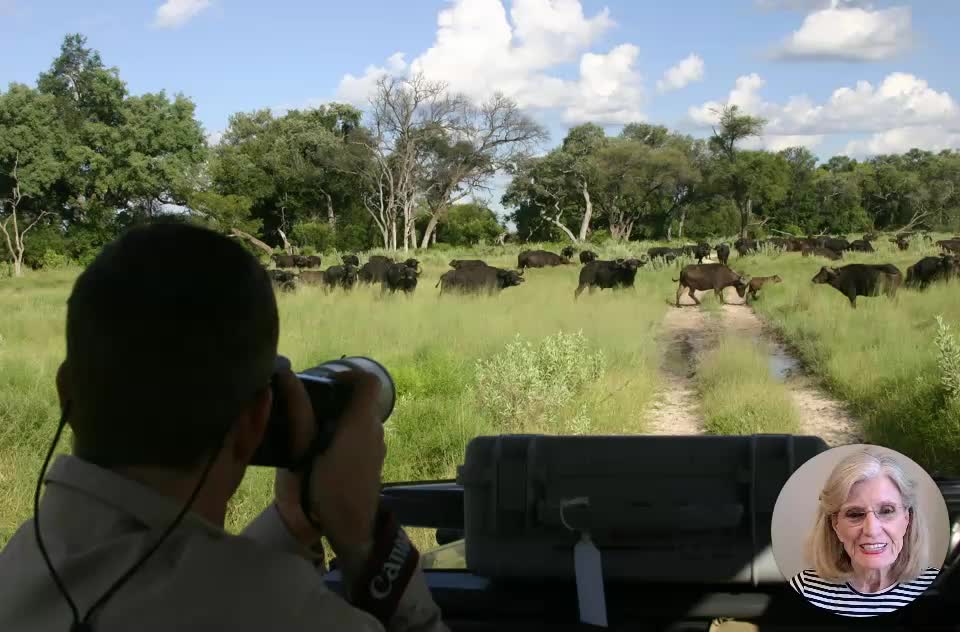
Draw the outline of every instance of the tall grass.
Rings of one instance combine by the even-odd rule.
[[[937,334],[937,315],[953,325],[960,321],[960,286],[937,284],[923,292],[902,288],[894,301],[884,297],[858,298],[857,309],[851,309],[848,300],[831,286],[811,284],[811,279],[823,265],[841,266],[850,263],[894,263],[905,275],[907,267],[924,256],[937,254],[937,247],[914,242],[908,252],[900,252],[884,241],[877,241],[877,253],[847,253],[842,263],[790,253],[731,259],[732,268],[755,275],[779,274],[785,282],[764,289],[764,294],[753,307],[785,337],[812,372],[819,375],[828,389],[849,403],[853,413],[863,421],[866,441],[899,450],[934,473],[960,477],[960,423],[947,409],[935,341]]]
[[[762,348],[763,342],[745,341],[733,334],[725,334],[714,347],[705,352],[699,361],[696,380],[698,389],[703,398],[702,407],[706,432],[710,434],[796,433],[799,429],[799,418],[786,387],[771,377],[768,365],[769,350]]]
[[[416,253],[425,268],[414,295],[381,296],[379,288],[357,288],[352,294],[326,293],[308,286],[279,296],[281,323],[280,350],[298,370],[344,355],[368,355],[381,361],[395,377],[399,398],[386,429],[388,451],[383,478],[394,481],[452,477],[471,437],[505,430],[477,393],[485,384],[478,376],[478,366],[499,356],[509,356],[517,337],[537,348],[549,337],[581,340],[557,367],[576,368],[579,352],[603,355],[603,372],[589,371],[565,404],[511,430],[564,433],[579,431],[571,420],[588,418],[590,433],[643,433],[642,411],[657,389],[658,354],[654,341],[672,284],[666,273],[640,270],[635,290],[597,292],[572,301],[580,265],[526,271],[525,283],[492,297],[439,296],[434,286],[451,258],[482,256],[495,265],[515,267],[518,249],[489,247],[476,252],[451,251]],[[0,280],[0,492],[5,500],[0,515],[0,547],[30,514],[33,489],[45,449],[53,435],[58,411],[54,382],[56,368],[63,357],[65,304],[76,270],[29,273],[24,278]],[[266,504],[272,492],[272,471],[252,467],[230,505],[227,527],[235,532]],[[62,452],[68,450],[68,436],[61,439]],[[622,255],[597,249],[605,258]]]

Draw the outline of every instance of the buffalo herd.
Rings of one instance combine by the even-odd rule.
[[[573,298],[577,300],[583,291],[632,289],[639,269],[654,261],[669,264],[682,257],[697,261],[681,268],[675,299],[678,308],[684,291],[699,306],[695,292],[713,291],[722,303],[724,289],[732,286],[746,304],[756,299],[765,286],[782,283],[780,275],[747,277],[729,266],[731,246],[724,242],[711,247],[706,241],[680,247],[653,247],[638,258],[599,259],[595,252],[586,249],[579,252],[580,271]],[[341,256],[342,264],[318,270],[322,258],[293,255],[273,255],[277,268],[267,271],[272,281],[282,290],[294,289],[298,283],[321,286],[328,292],[337,289],[348,291],[359,285],[379,285],[383,294],[401,292],[408,295],[416,290],[422,270],[420,262],[412,258],[400,261],[381,255],[371,255],[363,265],[356,254]],[[841,267],[825,266],[811,279],[812,284],[829,284],[846,297],[854,309],[857,305],[857,297],[895,296],[901,286],[921,290],[938,281],[949,281],[960,274],[960,236],[935,242],[943,252],[938,256],[927,256],[907,268],[905,277],[893,264],[848,264]],[[525,269],[575,265],[576,248],[567,245],[559,254],[545,250],[526,250],[518,253],[517,269],[495,267],[480,259],[454,259],[435,285],[444,294],[494,294],[525,283]],[[868,234],[851,241],[838,237],[774,238],[766,240],[738,239],[731,245],[739,257],[770,250],[799,253],[805,257],[821,257],[834,261],[843,259],[845,252],[876,252],[871,242],[880,238],[875,234]],[[927,234],[901,233],[890,239],[900,250],[908,250],[911,238],[934,242]],[[716,252],[716,263],[702,261]],[[283,268],[299,268],[299,274]]]

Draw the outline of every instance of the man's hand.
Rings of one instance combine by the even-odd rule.
[[[382,424],[376,414],[374,403],[379,385],[373,376],[358,371],[339,374],[338,378],[353,384],[354,396],[338,423],[338,429],[328,450],[315,458],[310,485],[312,520],[322,527],[322,533],[313,527],[303,514],[300,505],[300,475],[278,468],[275,486],[277,506],[290,531],[306,546],[315,546],[323,534],[327,537],[347,572],[365,561],[372,543],[374,521],[379,501],[382,469],[386,451]],[[293,455],[301,455],[307,450],[316,428],[311,403],[304,387],[292,372],[284,371],[278,375],[278,387],[285,389],[292,426]]]

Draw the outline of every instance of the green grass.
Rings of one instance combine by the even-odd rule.
[[[705,352],[699,360],[696,379],[698,389],[703,399],[702,404],[705,428],[708,434],[733,435],[760,433],[797,433],[799,428],[799,419],[786,387],[771,377],[768,366],[769,352],[758,343],[744,340],[733,334],[725,334],[718,342],[716,346]]]
[[[672,285],[667,272],[640,271],[635,289],[615,293],[604,291],[572,301],[580,265],[526,271],[526,283],[493,297],[438,297],[436,282],[451,258],[468,258],[476,253],[443,251],[415,254],[425,265],[416,294],[380,297],[379,288],[358,288],[354,293],[325,295],[319,289],[305,288],[280,296],[281,329],[280,352],[290,358],[295,368],[305,368],[342,355],[368,355],[382,361],[396,379],[400,399],[386,429],[388,448],[384,479],[393,481],[453,477],[468,440],[477,435],[505,431],[481,405],[477,392],[477,362],[500,354],[518,336],[535,344],[549,335],[582,332],[588,348],[604,352],[604,375],[583,385],[568,405],[555,410],[556,424],[542,418],[532,425],[522,418],[515,430],[558,433],[571,430],[564,421],[585,411],[591,433],[640,433],[644,430],[642,411],[657,389],[658,352],[654,342]],[[54,382],[56,369],[63,356],[65,303],[77,270],[31,273],[20,279],[0,279],[0,492],[5,500],[0,515],[0,547],[31,512],[33,489],[46,447],[54,434],[58,410]],[[229,510],[227,528],[236,531],[267,503],[272,491],[272,471],[251,467]],[[517,249],[487,249],[478,253],[492,263],[515,267]],[[602,252],[604,257],[622,256],[627,250],[621,247]],[[69,431],[61,441],[62,452],[69,446]]]
[[[852,413],[863,421],[865,441],[899,450],[933,473],[960,477],[960,425],[945,405],[936,358],[934,340],[937,329],[936,316],[940,314],[949,325],[960,323],[960,286],[939,284],[923,292],[902,288],[893,302],[885,297],[859,297],[857,310],[851,309],[848,300],[831,286],[810,283],[822,265],[840,266],[850,263],[895,263],[905,276],[907,267],[925,256],[938,254],[937,247],[913,244],[908,252],[899,252],[891,243],[877,241],[878,253],[847,253],[843,261],[831,263],[820,258],[804,258],[796,253],[730,259],[733,268],[755,275],[779,274],[785,282],[764,288],[761,298],[753,303],[755,310],[780,332],[812,372],[819,375],[828,389],[850,404]]]

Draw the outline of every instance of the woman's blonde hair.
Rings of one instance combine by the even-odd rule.
[[[898,488],[908,512],[909,522],[898,557],[891,569],[891,577],[897,582],[908,582],[917,578],[926,569],[927,555],[927,533],[922,512],[917,510],[916,483],[909,478],[900,464],[891,455],[876,450],[862,449],[845,458],[835,466],[821,492],[815,525],[807,543],[807,554],[818,576],[830,581],[846,581],[852,577],[853,571],[850,558],[834,531],[832,519],[846,501],[853,486],[859,482],[885,476]]]

